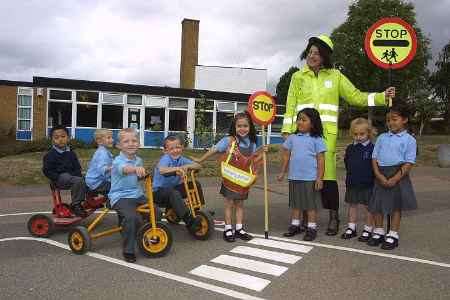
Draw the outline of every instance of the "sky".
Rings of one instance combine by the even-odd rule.
[[[33,76],[54,77],[178,87],[181,41],[181,21],[185,18],[200,20],[199,46],[199,64],[204,65],[246,67],[267,69],[269,91],[273,92],[279,79],[291,66],[300,64],[299,55],[304,48],[309,37],[323,33],[329,34],[346,19],[350,0],[318,0],[314,1],[294,0],[267,1],[263,0],[194,1],[112,0],[26,0],[18,1],[2,0],[0,15],[0,80],[32,81]],[[434,60],[445,44],[450,41],[450,0],[413,0],[418,24],[431,40],[431,47]]]

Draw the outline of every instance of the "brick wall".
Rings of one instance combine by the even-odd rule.
[[[16,125],[17,119],[16,121],[17,107],[17,86],[10,86],[0,85],[0,136],[10,135],[11,137],[15,138],[16,129]]]
[[[33,95],[33,139],[35,140],[44,138],[46,135],[46,122],[47,96],[47,92],[45,88],[41,90],[43,90],[43,95],[38,97],[37,92],[37,88],[34,88]]]

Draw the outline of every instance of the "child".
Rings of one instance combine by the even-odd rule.
[[[368,241],[368,245],[375,246],[382,244],[381,248],[385,250],[391,250],[398,247],[401,212],[404,210],[410,210],[417,209],[417,203],[412,184],[409,177],[409,173],[416,159],[416,140],[406,131],[409,115],[405,106],[395,106],[390,108],[387,116],[387,120],[389,131],[379,136],[377,140],[373,151],[372,158],[373,169],[376,179],[373,192],[373,196],[369,202],[369,210],[374,214],[375,220],[375,229],[373,235]],[[392,217],[391,229],[384,238],[385,233],[383,227],[383,216],[390,213]]]
[[[226,153],[226,157],[230,153],[232,143],[235,142],[237,147],[234,148],[231,154],[230,164],[245,171],[249,171],[252,166],[260,161],[262,157],[262,151],[267,151],[267,147],[256,150],[256,131],[248,111],[236,113],[230,125],[229,131],[229,135],[223,138],[199,159],[195,159],[199,164],[217,152]],[[249,187],[247,188],[241,187],[223,178],[220,193],[224,196],[225,216],[225,230],[223,234],[224,240],[228,242],[234,242],[236,237],[247,241],[252,239],[252,236],[245,231],[243,227],[244,211],[243,201],[248,198]],[[232,216],[233,208],[235,208],[235,217],[236,223],[234,233],[232,227]]]
[[[85,217],[86,213],[81,204],[85,199],[85,184],[81,172],[81,167],[78,159],[76,153],[72,151],[68,145],[69,133],[66,127],[59,125],[53,127],[50,134],[52,139],[52,149],[43,157],[43,172],[53,183],[58,189],[70,189],[72,202],[71,205],[71,209],[75,215]]]
[[[85,178],[86,184],[90,191],[97,193],[106,195],[109,192],[111,184],[111,173],[112,161],[113,157],[111,153],[108,149],[112,147],[113,145],[112,131],[105,129],[97,129],[95,132],[95,140],[98,146],[98,147],[89,163],[88,169]]]
[[[325,169],[324,162],[324,152],[326,152],[326,147],[323,140],[323,129],[320,117],[319,112],[313,108],[306,108],[297,113],[297,129],[296,133],[289,136],[283,144],[283,161],[281,173],[277,177],[278,181],[282,181],[285,175],[289,162],[289,172],[288,176],[289,184],[289,206],[292,210],[291,223],[285,236],[292,236],[302,232],[300,225],[300,212],[306,209],[308,222],[306,232],[303,240],[308,241],[312,241],[316,238],[317,232],[316,217],[317,219],[317,211],[321,206],[321,193],[320,191],[323,187],[323,178]]]
[[[135,211],[138,206],[146,203],[146,199],[142,188],[138,180],[145,176],[146,172],[144,168],[142,159],[136,155],[140,145],[137,133],[134,128],[127,128],[120,131],[118,137],[118,147],[121,151],[119,155],[113,160],[111,174],[111,188],[108,195],[111,207],[118,212],[122,227],[123,245],[123,256],[126,262],[136,262],[135,249],[135,244],[137,229],[140,219],[140,215]]]
[[[341,236],[342,239],[351,239],[357,235],[356,229],[357,225],[358,205],[363,209],[367,216],[367,220],[362,233],[358,240],[362,242],[367,242],[371,237],[373,226],[373,218],[371,214],[367,209],[368,202],[372,195],[374,178],[372,164],[372,154],[374,145],[371,141],[374,135],[374,130],[369,123],[367,119],[363,118],[356,118],[351,122],[350,133],[353,138],[353,143],[347,146],[344,159],[346,170],[346,187],[345,202],[349,204],[348,215],[348,227]]]
[[[182,156],[184,143],[179,136],[172,135],[165,138],[163,142],[164,154],[160,159],[157,166],[154,171],[153,187],[155,203],[162,207],[170,207],[174,209],[177,215],[183,219],[189,231],[196,232],[200,223],[200,218],[194,219],[191,214],[183,199],[187,197],[182,177],[190,169],[201,169],[200,165],[187,158]],[[200,198],[202,199],[203,195],[200,183],[196,182]]]

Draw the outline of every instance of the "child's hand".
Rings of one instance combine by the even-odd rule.
[[[184,168],[182,167],[178,167],[175,172],[176,172],[177,175],[181,177],[184,177],[186,172]]]
[[[192,161],[193,161],[197,163],[201,163],[202,162],[199,158],[195,157],[191,157]]]
[[[285,176],[285,172],[281,172],[277,177],[277,179],[279,182],[283,181],[283,180]]]
[[[398,181],[393,177],[391,177],[391,178],[387,180],[386,185],[388,187],[395,187],[393,186],[397,185]]]
[[[136,167],[135,170],[136,175],[141,178],[145,176],[146,175],[146,171],[144,167]]]
[[[323,186],[323,180],[321,179],[316,179],[315,184],[315,190],[318,191],[322,190]]]
[[[388,184],[388,179],[387,181],[386,177],[382,176],[379,178],[378,179],[381,185],[385,187],[389,187]]]

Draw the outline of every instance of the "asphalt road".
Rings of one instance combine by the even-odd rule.
[[[182,225],[170,225],[174,239],[173,247],[166,257],[149,259],[139,255],[137,264],[126,264],[121,260],[120,235],[115,235],[95,240],[91,252],[87,255],[76,255],[67,250],[67,232],[59,231],[48,240],[33,239],[26,230],[26,223],[32,212],[50,211],[50,200],[47,187],[8,188],[0,187],[0,299],[142,299],[146,298],[161,299],[301,299],[450,299],[450,236],[449,232],[450,216],[450,169],[416,169],[412,177],[420,205],[417,211],[405,213],[400,232],[400,247],[392,251],[385,251],[359,243],[356,239],[349,241],[323,235],[327,220],[325,212],[321,212],[318,238],[312,243],[303,242],[300,235],[290,239],[282,238],[282,233],[288,225],[287,184],[270,184],[270,240],[264,240],[264,210],[263,191],[256,186],[246,206],[248,230],[256,235],[252,242],[238,241],[234,243],[227,243],[222,240],[222,226],[217,226],[212,238],[207,241],[195,241]],[[216,211],[215,218],[222,221],[223,210],[216,179],[205,179],[204,183],[208,209]],[[116,216],[110,214],[102,226],[106,228],[116,223]],[[341,210],[342,224],[345,219],[345,205]]]

